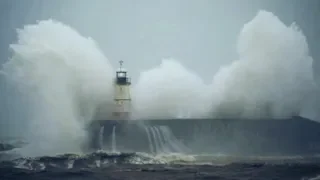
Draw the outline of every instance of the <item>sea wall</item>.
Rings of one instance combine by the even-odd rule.
[[[284,119],[267,119],[263,120],[247,119],[176,119],[142,120],[118,120],[120,121],[111,120],[93,121],[88,130],[90,133],[90,149],[97,149],[101,148],[107,150],[117,149],[117,151],[128,152],[168,153],[172,152],[205,154],[206,153],[216,153],[236,155],[305,155],[318,154],[320,151],[320,123],[299,117]]]

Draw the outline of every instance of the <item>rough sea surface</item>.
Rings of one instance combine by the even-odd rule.
[[[153,156],[148,154],[140,153],[110,153],[99,151],[85,155],[67,154],[49,157],[25,158],[19,158],[12,160],[1,161],[0,166],[0,180],[7,180],[20,179],[27,180],[64,179],[85,180],[93,179],[98,180],[103,179],[118,180],[122,179],[126,180],[149,180],[172,179],[187,180],[191,179],[222,180],[278,180],[313,180],[320,179],[320,157],[315,156],[305,157],[235,157],[223,155],[189,155],[176,154],[158,155]]]

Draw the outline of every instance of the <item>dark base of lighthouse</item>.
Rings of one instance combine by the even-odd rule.
[[[94,121],[89,128],[90,136],[90,149],[95,150],[101,148],[108,150],[115,147],[117,151],[126,152],[168,153],[184,153],[197,154],[218,153],[236,155],[311,155],[320,153],[320,123],[299,117],[293,117],[285,119],[267,119],[263,120],[233,119],[170,119],[148,120],[108,120]],[[103,133],[101,133],[101,127],[105,127]]]

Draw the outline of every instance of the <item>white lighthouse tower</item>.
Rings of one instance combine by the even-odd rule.
[[[128,76],[127,71],[122,67],[123,61],[120,61],[120,67],[116,72],[116,76],[114,84],[114,96],[115,108],[112,114],[113,118],[115,119],[126,120],[130,118],[131,106],[131,99],[130,90],[131,80]]]

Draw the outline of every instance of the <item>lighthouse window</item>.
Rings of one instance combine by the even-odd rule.
[[[119,74],[118,72],[118,77],[125,77],[125,73],[124,72],[120,72]]]

